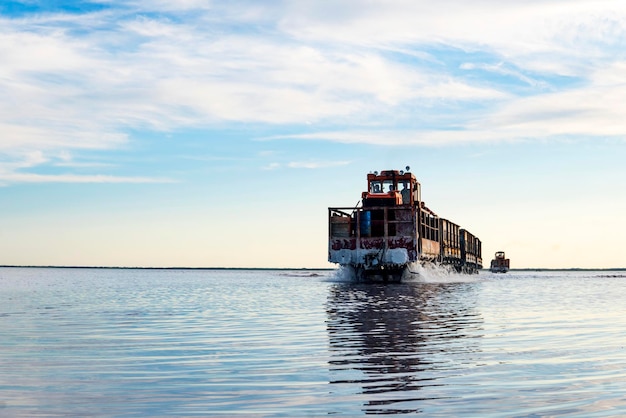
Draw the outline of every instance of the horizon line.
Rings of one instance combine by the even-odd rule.
[[[339,267],[190,267],[178,266],[162,267],[122,266],[75,266],[53,265],[0,265],[0,268],[38,268],[71,269],[130,269],[159,270],[317,270],[330,271],[335,270]],[[529,268],[513,268],[508,271],[626,271],[626,267],[598,268],[582,268],[578,267],[556,268],[531,267]],[[479,270],[489,271],[488,267]]]

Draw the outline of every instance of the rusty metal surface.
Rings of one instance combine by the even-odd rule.
[[[388,249],[404,248],[408,250],[416,250],[416,241],[411,237],[391,237],[386,240],[383,238],[362,238],[359,240],[356,238],[336,238],[330,240],[330,248],[337,251],[342,249],[357,250],[357,240],[359,243],[359,248],[365,250],[390,248]]]
[[[348,238],[344,239],[331,239],[330,244],[330,248],[335,251],[343,249],[354,250],[356,249],[356,239],[354,238]]]
[[[421,256],[420,258],[424,259],[433,260],[437,260],[440,254],[440,246],[439,242],[434,241],[427,239],[421,238]]]

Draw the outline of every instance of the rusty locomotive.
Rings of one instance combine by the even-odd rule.
[[[496,273],[505,273],[509,271],[510,265],[510,261],[505,255],[505,251],[497,251],[495,254],[494,259],[491,260],[490,271]]]
[[[410,167],[406,167],[406,171],[387,170],[380,173],[376,172],[367,174],[367,191],[363,192],[359,204],[355,207],[329,207],[329,261],[353,269],[357,278],[363,280],[401,281],[403,277],[418,274],[419,266],[427,263],[448,266],[453,270],[464,273],[475,273],[482,268],[481,241],[469,231],[450,221],[440,217],[426,206],[421,199],[421,185],[410,171]]]

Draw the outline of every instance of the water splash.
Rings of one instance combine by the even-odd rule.
[[[329,277],[332,281],[341,282],[353,282],[357,281],[356,273],[353,267],[349,266],[339,266],[339,268],[332,273]]]
[[[402,282],[417,283],[466,283],[477,282],[484,279],[477,274],[465,274],[459,273],[451,266],[432,263],[427,263],[423,265],[420,263],[410,263],[403,274],[402,278]],[[333,271],[328,277],[329,281],[346,283],[355,282],[359,282],[354,268],[350,266],[340,266],[338,269]]]
[[[408,281],[413,281],[429,283],[455,283],[476,282],[482,279],[476,274],[463,274],[459,273],[451,266],[432,263],[428,263],[423,265],[419,263],[411,263],[407,268],[407,274],[403,275],[403,280]]]

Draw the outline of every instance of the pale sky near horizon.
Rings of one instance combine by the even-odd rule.
[[[506,250],[513,268],[626,268],[623,238],[626,226],[626,5],[620,0],[342,1],[296,0],[292,1],[108,0],[4,0],[0,10],[0,265],[44,265],[182,267],[327,267],[327,207],[357,205],[369,171],[410,167],[422,185],[422,198],[432,210],[470,230],[482,240],[485,266],[497,250]]]

